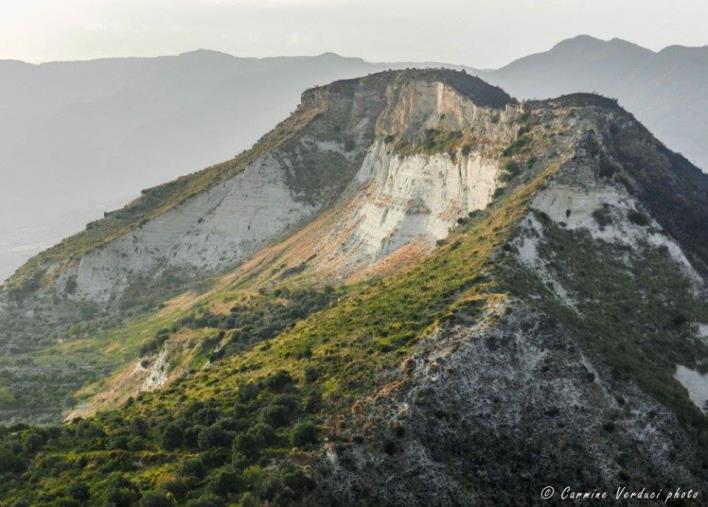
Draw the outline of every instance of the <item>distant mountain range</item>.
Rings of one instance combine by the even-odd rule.
[[[81,62],[60,62],[35,65],[14,61],[0,61],[0,173],[4,178],[0,191],[0,279],[8,276],[31,255],[137,195],[139,190],[228,158],[254,143],[262,133],[294,109],[304,88],[334,80],[364,75],[389,68],[459,66],[435,63],[375,63],[328,53],[310,57],[240,58],[217,52],[201,50],[176,56],[109,59]],[[562,42],[547,52],[522,58],[496,71],[466,70],[502,87],[519,98],[543,98],[576,91],[593,91],[617,98],[671,148],[681,152],[700,167],[708,167],[708,150],[704,142],[708,134],[708,48],[671,47],[657,53],[618,39],[607,41],[582,36]]]
[[[583,35],[561,42],[548,51],[521,58],[498,70],[482,72],[478,75],[489,82],[499,85],[515,97],[521,99],[537,98],[541,99],[577,92],[593,92],[618,99],[621,105],[631,112],[670,148],[681,153],[704,171],[708,171],[708,61],[708,46],[700,47],[671,46],[656,52],[617,38],[606,41]]]

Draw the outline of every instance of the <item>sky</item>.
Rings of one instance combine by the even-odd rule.
[[[435,61],[462,64],[480,68],[498,67],[526,54],[547,50],[560,40],[580,34],[588,34],[605,39],[619,37],[655,50],[674,44],[693,46],[708,45],[708,32],[704,29],[708,14],[708,1],[703,0],[276,0],[3,0],[0,6],[0,58],[38,62],[121,56],[152,56],[180,53],[200,48],[217,50],[241,56],[310,55],[331,51],[347,56],[359,56],[371,61]]]

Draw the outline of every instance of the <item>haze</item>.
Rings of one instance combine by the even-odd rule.
[[[150,56],[179,53],[199,48],[208,48],[242,56],[260,56],[317,54],[327,51],[362,57],[371,61],[429,60],[453,62],[481,68],[501,66],[518,57],[546,49],[562,39],[583,33],[603,38],[621,37],[654,50],[673,44],[698,46],[706,44],[705,21],[708,17],[708,3],[701,0],[660,1],[631,0],[444,0],[435,2],[410,0],[129,0],[4,0],[0,20],[0,57],[36,62],[118,56]]]

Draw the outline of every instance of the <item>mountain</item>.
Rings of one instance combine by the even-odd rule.
[[[5,421],[55,420],[64,401],[66,423],[37,426],[17,424],[0,428],[0,498],[7,504],[226,505],[438,505],[535,504],[543,486],[614,493],[617,485],[693,496],[707,488],[708,400],[708,175],[662,144],[616,101],[587,93],[522,103],[478,78],[451,70],[398,70],[307,89],[294,113],[237,158],[143,192],[140,198],[29,261],[0,292],[2,415]]]
[[[708,171],[708,149],[704,141],[708,133],[708,85],[708,46],[698,47],[671,46],[656,52],[617,38],[606,41],[584,35],[563,41],[546,52],[527,56],[497,70],[481,73],[481,77],[504,88],[519,98],[546,98],[574,92],[594,92],[615,98],[651,129],[657,137],[673,149],[680,152],[705,171]]]
[[[139,189],[155,185],[229,158],[248,147],[296,107],[301,91],[307,87],[387,69],[404,67],[408,64],[371,63],[330,53],[309,57],[240,58],[218,52],[201,50],[179,55],[153,58],[122,58],[34,65],[15,61],[0,61],[0,174],[4,179],[0,191],[0,279],[5,279],[30,256],[82,228],[84,224],[136,196]]]
[[[226,159],[251,146],[263,133],[295,109],[303,88],[380,71],[413,67],[463,68],[441,63],[374,63],[329,53],[311,57],[241,58],[213,51],[200,50],[175,56],[108,59],[80,62],[57,62],[35,65],[14,61],[0,61],[0,174],[4,179],[0,192],[0,280],[10,276],[25,260],[137,195],[137,189],[153,186]],[[562,94],[586,91],[617,98],[671,148],[679,151],[704,170],[708,167],[708,152],[703,141],[708,134],[707,48],[669,47],[657,53],[619,39],[605,41],[582,36],[561,42],[548,52],[525,57],[499,70],[485,72],[465,69],[523,99],[555,97]]]

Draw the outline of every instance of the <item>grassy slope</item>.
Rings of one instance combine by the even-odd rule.
[[[212,368],[199,371],[163,391],[146,394],[118,412],[102,413],[92,422],[75,423],[64,429],[29,437],[38,430],[9,431],[2,447],[17,450],[29,467],[22,477],[6,470],[1,496],[8,500],[24,497],[41,498],[45,501],[72,493],[67,486],[77,479],[87,486],[95,502],[121,490],[115,477],[120,474],[132,482],[122,487],[127,496],[133,484],[143,490],[158,488],[162,497],[170,486],[159,485],[173,480],[182,481],[194,496],[218,491],[218,474],[236,473],[234,496],[246,490],[265,497],[285,499],[308,486],[306,478],[295,481],[289,466],[272,468],[269,464],[289,455],[289,462],[307,462],[309,445],[326,434],[336,439],[340,416],[358,398],[370,393],[386,379],[385,372],[396,366],[415,347],[416,341],[440,320],[453,317],[459,307],[480,305],[496,291],[483,274],[493,251],[507,241],[514,224],[524,212],[527,200],[555,168],[551,168],[504,199],[459,231],[429,259],[403,274],[346,288],[346,294],[332,307],[319,311],[272,340],[216,363]],[[181,425],[185,431],[175,448],[166,449],[162,437],[168,424]],[[223,448],[208,443],[206,426],[225,428],[229,443]],[[291,418],[273,424],[272,414],[285,397],[295,401],[296,408],[290,408]],[[257,421],[270,421],[275,434],[261,435]],[[311,423],[320,437],[310,439],[297,437]],[[206,467],[206,473],[194,473],[194,459]],[[190,440],[196,426],[204,434],[202,440]],[[132,437],[131,426],[139,426],[142,436]],[[216,414],[212,419],[203,415],[205,410]],[[255,438],[255,450],[246,444]],[[28,447],[27,440],[42,442]],[[200,407],[199,401],[206,401],[208,407]],[[216,299],[228,296],[222,292]]]
[[[544,238],[539,248],[540,255],[548,261],[548,267],[567,292],[575,310],[562,301],[532,273],[517,264],[509,255],[505,261],[506,285],[535,303],[541,311],[551,314],[580,339],[611,368],[615,378],[632,381],[661,402],[675,410],[682,422],[704,433],[705,442],[708,443],[708,421],[689,400],[686,391],[673,377],[677,364],[708,373],[708,346],[696,337],[694,323],[708,321],[708,304],[702,296],[695,294],[688,279],[682,274],[666,249],[645,245],[635,250],[627,246],[593,240],[587,231],[569,231],[540,216],[539,220],[544,224]]]

